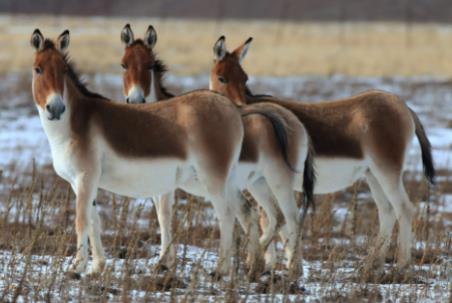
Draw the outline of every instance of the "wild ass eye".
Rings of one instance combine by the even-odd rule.
[[[224,84],[228,81],[224,80],[226,79],[221,76],[218,76],[218,81],[223,84]]]
[[[121,63],[121,65],[123,69],[127,69],[128,68],[127,64]]]
[[[35,67],[34,70],[36,74],[42,74],[42,71],[41,67]]]

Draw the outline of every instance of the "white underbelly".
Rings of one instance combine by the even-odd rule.
[[[367,162],[364,160],[347,159],[341,158],[326,158],[318,157],[315,158],[316,180],[314,191],[317,194],[323,194],[330,193],[342,190],[350,186],[363,176],[368,168]]]
[[[118,194],[136,198],[143,198],[166,193],[176,189],[183,180],[189,178],[190,173],[187,165],[184,161],[177,159],[133,159],[110,155],[104,158],[100,180],[99,187]]]

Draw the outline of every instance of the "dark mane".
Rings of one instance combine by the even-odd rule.
[[[90,91],[86,86],[86,84],[81,81],[79,76],[75,68],[68,55],[69,54],[65,54],[63,58],[66,64],[66,73],[68,77],[69,77],[80,92],[85,96],[91,98],[96,98],[105,100],[109,100],[109,99],[97,93]]]
[[[164,76],[167,71],[167,68],[165,64],[155,56],[154,67],[154,69],[155,75],[159,84],[161,92],[168,98],[171,98],[175,96],[174,94],[170,93],[167,89],[163,84],[163,80]]]

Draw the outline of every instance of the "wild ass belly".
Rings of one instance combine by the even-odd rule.
[[[234,186],[241,190],[246,189],[249,184],[253,182],[262,175],[256,171],[256,163],[243,162],[239,162],[239,164],[235,167],[230,176],[229,182]],[[188,180],[184,178],[184,182],[180,186],[180,188],[189,193],[195,195],[204,197],[209,199],[208,194],[204,185],[194,173]]]
[[[350,186],[358,180],[363,177],[368,167],[367,163],[365,159],[355,159],[335,158],[315,157],[316,181],[314,191],[317,194],[326,194],[342,190]]]
[[[178,159],[165,158],[149,159],[132,159],[110,154],[103,157],[99,187],[118,194],[136,198],[142,198],[149,197],[170,192],[179,186],[184,180],[188,179],[193,175],[193,171],[185,161]]]

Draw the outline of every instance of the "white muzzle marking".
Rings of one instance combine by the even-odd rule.
[[[61,115],[65,112],[66,108],[62,96],[59,94],[53,93],[47,97],[45,111],[48,119],[51,120],[60,120]]]
[[[145,103],[145,99],[143,90],[138,86],[136,85],[134,85],[129,89],[128,94],[126,99],[127,101],[127,103]]]

